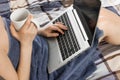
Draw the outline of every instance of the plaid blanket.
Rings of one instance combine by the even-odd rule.
[[[120,16],[120,3],[119,5],[115,5],[114,7]]]
[[[33,13],[34,18],[38,20],[37,21],[41,22],[40,23],[41,28],[42,27],[46,24],[51,20],[57,16],[58,15],[65,10],[65,6],[61,4],[63,4],[63,2],[59,0],[54,1],[56,0],[47,1],[45,0],[10,0],[10,6],[12,11],[16,10],[14,9],[23,8],[27,8],[31,13],[32,15]]]
[[[99,55],[100,59],[95,61],[96,67],[97,65],[97,70],[86,79],[89,80],[120,80],[120,61],[119,63],[120,55],[120,46],[115,46],[108,44],[104,42],[102,42],[99,47],[99,50],[100,48],[102,52],[100,53],[103,53]],[[46,0],[9,0],[10,2],[10,6],[12,11],[19,8],[25,8],[29,9],[32,14],[34,14],[35,18],[36,18],[41,21],[41,20],[44,21],[40,24],[44,26],[45,23],[49,21],[53,18],[57,16],[59,13],[65,9],[65,6],[61,6],[62,1],[58,1],[58,0],[57,1],[53,0],[49,1],[49,0],[47,2],[53,2],[55,3],[54,6],[56,7],[53,7],[53,5],[50,5],[50,7],[45,7],[45,5],[47,5]],[[115,5],[117,6],[113,6],[113,7],[118,13],[119,15],[120,13],[120,5]],[[7,7],[6,9],[2,8],[5,10],[0,11],[0,13],[3,13],[8,11]],[[4,4],[0,4],[2,6],[4,6]],[[42,14],[44,16],[39,16]],[[2,3],[6,3],[8,2],[4,2]]]
[[[88,77],[87,80],[120,80],[120,61],[119,63],[120,55],[120,46],[116,46],[109,44],[105,42],[101,42],[103,43],[100,43],[99,50],[100,48],[102,52],[100,53],[103,53],[99,55],[100,59],[96,61],[95,61],[97,68],[97,70],[92,74],[90,74],[92,75]]]
[[[89,80],[120,80],[120,61],[119,63],[120,55],[120,46],[117,46],[109,44],[104,41],[102,41],[99,45],[99,49],[101,50],[101,54],[99,56],[100,60],[99,58],[96,62],[95,60],[96,67],[97,65],[97,70],[86,79]],[[110,7],[107,7],[107,9],[108,9],[119,15],[120,15],[120,4]]]

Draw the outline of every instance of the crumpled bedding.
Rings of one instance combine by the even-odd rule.
[[[33,43],[33,50],[31,66],[30,79],[31,80],[85,80],[85,78],[91,74],[96,69],[95,65],[93,61],[95,57],[99,54],[99,50],[97,49],[98,39],[101,35],[101,31],[97,29],[97,32],[95,36],[94,45],[89,49],[79,56],[74,59],[66,65],[54,72],[50,74],[47,73],[47,69],[48,53],[48,48],[47,43],[45,38],[40,36],[36,36],[36,37]],[[9,17],[10,13],[9,14],[3,13],[5,12],[4,10],[0,12],[0,13],[2,12],[1,16],[3,16],[4,22],[6,24],[6,28],[8,33],[10,42],[10,46],[9,57],[15,69],[17,69],[19,63],[20,53],[20,46],[18,41],[12,37],[12,36],[9,29],[10,23]],[[11,7],[11,11],[12,10],[23,7],[22,8],[26,7],[28,9],[33,9],[33,11],[40,11],[41,11],[41,7],[40,9],[39,6],[41,3],[34,1],[36,2],[32,2],[33,5],[29,4],[27,4],[27,6],[25,1],[25,5],[20,5],[16,7],[14,4],[15,8],[13,9]],[[3,7],[6,9],[6,5],[8,5],[9,0],[0,0],[1,1],[6,1],[0,3],[4,6],[0,7],[0,11]],[[54,14],[59,14],[55,12],[57,11],[62,8],[64,7],[62,6],[61,6],[54,4],[54,5],[50,7],[53,7],[56,5],[57,7],[58,8],[52,8],[52,10],[54,9],[55,13]],[[12,2],[13,3],[17,3],[17,4],[19,3],[15,1],[20,1],[18,0],[11,0]],[[52,12],[53,15],[53,12],[54,11],[52,11],[48,11],[47,14]],[[42,11],[44,13],[41,13],[46,15],[46,12]],[[62,4],[59,2],[57,2],[57,4]],[[9,8],[8,10],[5,10],[9,12],[10,12]],[[36,15],[37,12],[32,14]],[[21,4],[22,2],[22,0],[21,0]],[[33,4],[37,3],[36,4],[36,5]],[[62,10],[64,10],[63,8]],[[38,15],[40,15],[39,13]]]
[[[82,63],[84,63],[84,60],[88,60],[89,58],[84,59],[84,57],[85,55],[83,55],[84,56],[78,57],[79,60],[76,59],[73,61],[73,63],[70,63],[68,65],[66,65],[66,67],[59,69],[57,72],[55,72],[53,74],[49,75],[49,78],[50,80],[84,80],[86,76],[87,77],[88,75],[90,75],[89,77],[87,78],[88,80],[100,80],[101,79],[101,80],[119,80],[120,79],[119,75],[120,76],[120,64],[117,63],[119,62],[119,58],[120,58],[120,51],[118,47],[117,50],[114,51],[111,53],[111,51],[105,54],[104,52],[104,49],[102,49],[104,45],[105,46],[106,44],[103,45],[103,46],[100,46],[100,49],[102,49],[102,52],[103,54],[99,54],[100,52],[93,49],[93,51],[95,53],[87,55],[88,57],[94,54],[98,53],[99,54],[99,57],[100,59],[96,61],[95,63],[97,65],[97,70],[94,73],[92,73],[95,70],[95,65],[93,63],[91,63],[91,61],[86,63],[87,64],[87,66],[83,65],[82,68],[81,68]],[[37,7],[37,6],[39,6],[39,4],[41,4],[41,2],[39,2],[40,0],[38,1],[38,0],[28,0],[28,3],[27,0],[10,0],[11,1],[11,5],[10,6],[11,7],[11,11],[17,9],[17,8],[28,8],[28,9],[31,9],[31,8],[36,7],[36,9],[34,8],[33,11],[36,11],[36,12],[33,13],[35,15],[35,17],[39,20],[43,19],[46,20],[46,22],[50,20],[48,17],[45,17],[45,18],[39,18],[39,17],[36,17],[36,15],[41,15],[42,14],[43,15],[44,14],[44,16],[46,16],[46,13],[44,12],[39,14],[36,14],[39,13],[39,11],[41,11],[41,9]],[[44,77],[47,77],[48,75],[47,76],[45,76],[46,74],[41,75],[39,74],[39,75],[37,75],[39,70],[38,70],[39,68],[35,68],[36,70],[35,70],[36,71],[35,74],[34,74],[34,71],[32,75],[32,72],[31,72],[31,76],[34,78],[31,78],[31,80],[47,80],[47,78]],[[11,58],[11,60],[12,61],[15,68],[17,68],[17,65],[18,65],[19,54],[16,54],[20,50],[18,48],[16,50],[18,50],[17,52],[16,51],[11,53],[13,53],[13,55],[9,55],[10,58]],[[119,7],[117,6],[117,9],[115,8],[113,9],[113,8],[107,7],[109,9],[118,14],[120,14],[118,13]],[[5,15],[7,13],[7,14],[9,13],[10,14],[8,10],[6,10],[6,12],[2,12],[2,13],[0,12],[1,15],[5,17],[8,17],[9,15]],[[43,42],[44,38],[40,37],[39,36],[37,37],[38,39],[36,39],[36,42],[33,43],[36,45],[37,43],[36,43],[37,41],[41,41],[42,40]],[[18,47],[19,45],[18,42],[14,40],[14,38],[10,39],[16,42],[13,44],[14,45],[14,47]],[[52,13],[53,15],[57,15],[58,13],[52,13],[53,11],[52,12],[48,11],[49,13]],[[36,46],[34,51],[36,51],[37,50],[37,47]],[[36,66],[37,60],[36,60],[36,63],[33,62],[33,64],[35,64]],[[38,46],[41,46],[42,44],[39,43],[39,45]],[[14,59],[12,56],[16,57],[16,59]],[[81,64],[79,60],[83,60],[81,61],[82,63]],[[36,54],[32,54],[37,57]],[[87,70],[87,69],[93,69],[93,70]],[[76,66],[73,66],[73,65],[77,64]],[[1,3],[3,0],[0,0]],[[61,7],[58,7],[59,10]],[[75,70],[78,72],[74,73],[75,72]],[[41,78],[42,75],[44,78]],[[37,6],[33,6],[33,5],[37,5]],[[88,54],[89,53],[89,51],[86,54]],[[48,57],[43,55],[44,57]],[[40,10],[37,12],[37,10]],[[34,61],[36,58],[34,58]],[[73,66],[73,67],[70,67],[70,66]],[[72,68],[75,67],[75,69]],[[83,72],[83,73],[80,73],[80,72]],[[2,9],[4,8],[2,7]],[[42,25],[43,23],[41,23]],[[42,38],[41,40],[40,38]],[[98,56],[97,54],[96,56]],[[17,58],[16,56],[18,56]],[[39,64],[37,64],[38,66]],[[90,65],[88,66],[88,64]],[[88,73],[87,75],[86,73]],[[43,1],[46,1],[46,0]],[[29,6],[32,6],[32,7]],[[51,16],[54,17],[54,16]],[[35,66],[32,66],[35,67]],[[89,67],[89,68],[86,67]],[[66,70],[69,69],[69,70]],[[0,5],[2,5],[0,4]],[[1,8],[0,9],[1,10]],[[40,50],[42,50],[40,49]],[[76,62],[74,63],[74,62]],[[113,64],[113,63],[115,63]],[[77,65],[79,65],[77,66]],[[92,67],[90,68],[90,67]],[[74,71],[72,72],[72,71]],[[87,71],[85,72],[85,71]],[[7,1],[7,0],[6,0]],[[41,0],[42,1],[42,0]],[[29,4],[29,5],[28,5]],[[64,10],[64,9],[63,9]],[[7,12],[8,11],[8,12]],[[17,43],[17,44],[16,43]],[[96,46],[95,46],[96,47]],[[13,48],[13,47],[12,47]],[[101,47],[102,47],[102,48]],[[112,47],[113,48],[113,47]],[[94,51],[95,51],[95,52]],[[16,53],[15,52],[16,52]],[[95,57],[95,56],[94,56]],[[79,59],[80,58],[80,59]],[[78,63],[79,63],[79,64]],[[45,66],[46,67],[46,66]],[[94,68],[93,67],[94,67]],[[37,71],[38,70],[38,71]],[[79,74],[78,74],[79,73]],[[34,75],[33,74],[34,74]],[[91,75],[90,74],[91,74]]]
[[[119,45],[117,46],[106,43],[108,42],[102,41],[99,45],[99,49],[101,50],[101,54],[98,56],[101,58],[96,61],[95,60],[96,67],[97,65],[97,70],[86,79],[89,80],[120,80],[120,60],[119,62],[120,58],[120,47]],[[118,12],[119,11],[114,8],[116,6],[111,7],[113,6],[109,7],[105,7],[108,9],[119,15]],[[117,7],[120,7],[120,5],[117,5]]]
[[[100,47],[100,48],[102,52],[100,53],[103,53],[99,55],[100,59],[96,61],[95,61],[97,68],[97,70],[86,79],[89,80],[120,80],[120,61],[119,63],[120,55],[120,46],[115,46],[107,43],[101,46]]]

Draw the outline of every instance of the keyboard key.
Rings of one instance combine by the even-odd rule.
[[[67,59],[69,57],[79,50],[80,50],[80,47],[76,38],[73,28],[68,16],[67,12],[62,15],[52,23],[59,22],[65,23],[63,24],[68,27],[68,30],[64,32],[66,33],[63,35],[58,36],[57,38],[59,46],[63,60]]]

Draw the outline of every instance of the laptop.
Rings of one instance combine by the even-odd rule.
[[[77,56],[83,53],[83,51],[84,51],[91,47],[93,42],[96,28],[97,21],[99,13],[100,7],[101,4],[99,0],[75,0],[74,3],[54,19],[48,23],[48,25],[53,24],[56,22],[60,22],[64,23],[65,26],[67,26],[68,30],[64,32],[66,34],[62,35],[62,34],[60,35],[56,38],[48,38],[49,51],[48,68],[48,72],[51,73],[58,69],[64,65],[66,64]]]

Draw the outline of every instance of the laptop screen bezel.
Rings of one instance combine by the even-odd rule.
[[[90,0],[74,0],[73,5],[77,12],[79,17],[80,17],[81,21],[86,32],[89,40],[88,41],[91,46],[93,43],[96,31],[97,23],[100,10],[101,6],[101,4],[100,0],[91,0],[93,1],[89,3],[89,1],[92,1]],[[92,29],[90,28],[93,27]],[[93,13],[95,14],[92,14]]]

